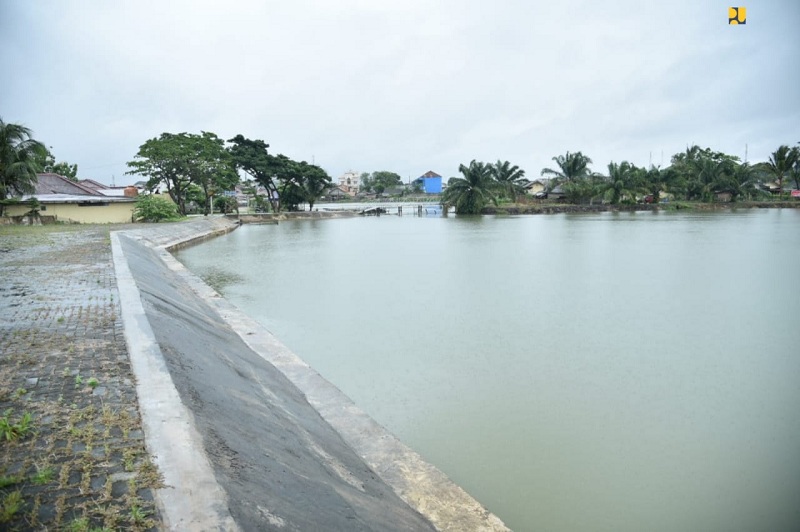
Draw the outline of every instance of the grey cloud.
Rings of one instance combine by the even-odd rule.
[[[602,170],[609,160],[627,159],[638,164],[655,163],[694,142],[738,155],[749,142],[751,159],[764,159],[780,144],[799,141],[800,105],[796,64],[800,41],[791,22],[800,16],[800,4],[768,0],[749,7],[747,27],[728,27],[725,6],[683,0],[669,4],[634,2],[440,1],[235,2],[27,2],[13,0],[0,6],[0,68],[16,74],[5,82],[0,108],[4,120],[24,122],[62,159],[79,163],[82,176],[108,182],[114,174],[118,180],[141,143],[165,131],[213,131],[225,138],[241,133],[268,141],[275,152],[317,162],[335,176],[349,169],[364,171],[387,169],[411,178],[431,168],[448,177],[469,159],[508,159],[536,176],[553,156],[571,149],[587,152]]]

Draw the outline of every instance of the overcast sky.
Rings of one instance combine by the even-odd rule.
[[[141,143],[162,133],[213,131],[225,140],[239,134],[268,141],[272,152],[321,165],[334,179],[346,171],[394,170],[407,180],[432,169],[446,177],[456,175],[460,162],[509,160],[535,179],[556,154],[579,150],[594,159],[593,169],[604,172],[610,160],[668,165],[670,156],[692,143],[744,157],[747,144],[751,161],[765,160],[779,145],[800,142],[800,0],[748,1],[746,26],[728,26],[729,0],[603,1],[474,0],[180,1],[130,1],[0,0],[0,118],[25,125],[61,160],[79,164],[79,177],[123,184],[138,179],[123,175]]]

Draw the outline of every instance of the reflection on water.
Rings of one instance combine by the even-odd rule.
[[[288,222],[277,226],[246,226],[226,236],[177,254],[196,273],[212,266],[242,278],[221,288],[223,294],[268,328],[390,430],[440,468],[516,530],[791,530],[800,520],[800,361],[795,324],[800,302],[791,283],[800,261],[800,211],[769,210],[732,213],[614,213],[523,217],[423,218],[405,216]]]

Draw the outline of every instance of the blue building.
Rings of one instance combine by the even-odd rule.
[[[414,184],[418,184],[426,194],[438,194],[442,192],[442,176],[432,171],[428,171],[414,181]]]

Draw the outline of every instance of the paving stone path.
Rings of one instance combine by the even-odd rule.
[[[153,490],[160,486],[160,478],[145,449],[134,384],[124,339],[109,236],[109,232],[124,226],[61,226],[19,227],[0,226],[0,431],[0,530],[156,530],[160,523],[153,499]]]

